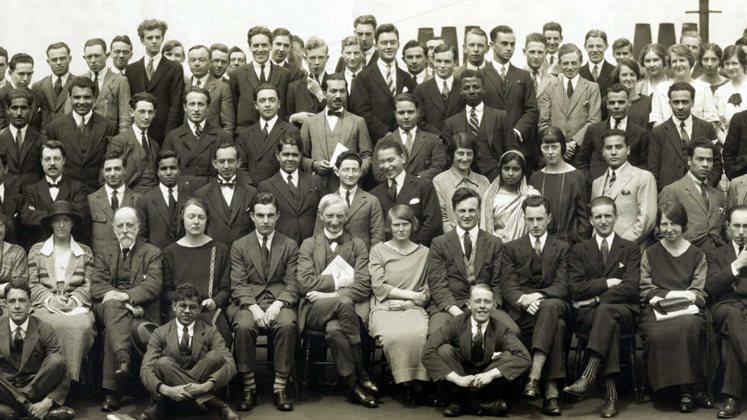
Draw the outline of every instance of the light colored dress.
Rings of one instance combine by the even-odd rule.
[[[428,329],[428,315],[424,307],[416,306],[403,310],[395,308],[404,301],[387,298],[394,287],[405,290],[418,291],[426,287],[425,270],[429,248],[420,245],[408,254],[402,254],[385,243],[379,243],[371,249],[369,260],[369,268],[373,293],[371,300],[371,310],[369,331],[372,337],[379,338],[396,384],[416,380],[429,380],[427,371],[422,363],[422,356]]]
[[[747,81],[741,85],[735,85],[732,81],[728,81],[717,89],[714,95],[716,106],[721,124],[724,128],[724,132],[727,132],[730,121],[734,114],[747,109]],[[739,95],[738,100],[736,96],[731,102],[740,102],[738,103],[729,103],[733,95]]]
[[[78,381],[81,363],[91,349],[96,333],[91,304],[90,286],[93,269],[93,254],[90,248],[71,239],[70,252],[65,255],[55,255],[53,238],[51,237],[45,241],[33,245],[29,251],[29,283],[32,292],[31,301],[34,308],[33,314],[42,320],[52,325],[59,341],[72,379]],[[69,313],[64,313],[48,305],[48,300],[54,296],[70,298],[78,302],[79,307]]]
[[[497,177],[492,183],[483,197],[483,202],[481,220],[481,225],[483,229],[501,239],[504,243],[520,238],[527,232],[522,204],[527,197],[534,195],[538,196],[541,195],[539,191],[527,183],[526,178],[523,177],[517,194],[500,190],[501,177]]]
[[[452,204],[452,197],[456,189],[463,187],[476,191],[483,198],[490,185],[488,178],[471,170],[467,178],[461,175],[453,168],[450,169],[437,175],[432,181],[438,197],[440,205],[444,234],[454,229],[456,225],[456,218]]]

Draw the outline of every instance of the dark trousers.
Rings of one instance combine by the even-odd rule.
[[[99,319],[104,326],[104,344],[103,377],[102,385],[105,390],[118,391],[114,374],[120,363],[124,362],[131,363],[132,343],[132,329],[139,323],[149,321],[143,318],[134,318],[129,310],[126,309],[122,301],[110,300],[105,303],[97,306],[96,311]]]
[[[575,321],[575,330],[588,336],[587,350],[592,351],[602,359],[604,364],[603,372],[604,376],[620,373],[620,340],[621,332],[629,333],[633,331],[635,320],[635,313],[629,306],[621,304],[609,304],[603,303],[595,307],[588,306],[579,308],[576,312]]]
[[[64,357],[58,353],[51,353],[46,356],[36,374],[28,378],[22,378],[22,382],[29,382],[22,386],[13,378],[9,378],[7,373],[3,372],[0,376],[0,403],[10,406],[25,414],[27,404],[39,402],[59,386],[61,381],[64,380],[67,373],[67,368]]]
[[[747,362],[747,305],[740,302],[720,304],[712,313],[715,329],[721,334],[728,336],[728,340],[723,341],[726,346],[726,354],[724,378],[722,393],[740,399],[743,389],[743,378],[744,372],[743,367]]]
[[[193,366],[188,369],[177,361],[169,357],[160,357],[156,362],[156,375],[162,382],[168,386],[178,386],[190,383],[201,384],[207,381],[213,373],[222,368],[226,361],[221,354],[216,352],[210,351]],[[202,404],[216,397],[211,393],[206,393],[194,399],[198,404]]]
[[[282,308],[277,317],[270,327],[274,350],[274,368],[277,373],[288,373],[292,370],[298,334],[297,316],[294,310],[289,308]],[[234,333],[234,355],[239,373],[251,373],[255,371],[256,363],[256,342],[259,329],[250,310],[242,309],[237,311],[232,320],[232,326]]]
[[[354,353],[353,346],[359,346],[361,342],[360,335],[360,322],[353,303],[349,298],[326,298],[312,302],[306,315],[306,327],[312,330],[325,331],[325,338],[329,347],[339,375],[347,378],[355,372]]]
[[[563,355],[566,333],[566,321],[570,313],[570,305],[565,301],[554,298],[544,299],[534,316],[524,311],[516,321],[521,330],[520,339],[533,355],[535,351],[540,351],[548,357],[545,365],[546,379],[550,380],[565,379],[566,371]]]
[[[429,319],[428,332],[429,337],[434,332],[439,330],[444,325],[452,318],[451,314],[444,310],[432,314]],[[492,315],[513,334],[517,336],[520,334],[520,329],[516,323],[507,313],[499,309],[493,311]],[[466,313],[469,309],[462,308]]]
[[[439,388],[440,392],[447,402],[458,401],[472,411],[476,412],[479,408],[480,401],[492,401],[502,397],[505,393],[508,383],[505,379],[501,378],[480,389],[468,388],[460,387],[452,383],[445,380],[439,382]],[[483,373],[489,365],[479,365],[465,359],[460,349],[448,344],[442,344],[437,350],[438,356],[456,373],[461,376]]]

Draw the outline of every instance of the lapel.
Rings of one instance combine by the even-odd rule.
[[[13,331],[10,330],[9,318],[7,315],[0,318],[0,320],[3,324],[0,328],[6,329],[7,333],[5,337],[2,336],[5,334],[0,334],[0,356],[2,356],[4,360],[10,361],[10,342],[12,338]]]
[[[542,250],[542,259],[541,263],[542,269],[542,283],[545,284],[545,281],[548,275],[550,275],[550,265],[554,258],[555,253],[556,243],[554,237],[548,236],[545,245]],[[529,243],[530,249],[534,252],[531,244],[531,240]]]
[[[605,268],[603,262],[601,252],[597,246],[595,236],[591,236],[593,237],[587,241],[585,241],[584,246],[586,250],[585,254],[596,276],[603,276],[605,272]],[[610,256],[608,254],[608,261],[610,260]]]
[[[247,79],[250,85],[251,86],[256,89],[256,88],[259,84],[259,80],[256,75],[254,67],[253,62],[250,62],[246,65],[245,70],[246,68]]]
[[[485,105],[484,104],[484,108],[482,120],[480,122],[479,132],[483,133],[491,150],[495,155],[495,151],[493,147],[493,129],[496,125],[495,114],[487,110],[490,108]],[[465,111],[465,116],[467,115]],[[468,125],[464,128],[468,127]]]
[[[191,346],[191,361],[198,361],[200,352],[202,348],[203,343],[205,340],[205,331],[204,324],[197,319],[195,322],[192,341]]]
[[[426,93],[430,98],[431,101],[442,114],[446,114],[446,106],[443,100],[439,87],[436,82],[436,78],[426,81],[425,83],[424,89]],[[452,84],[452,90],[450,93],[454,91],[454,84]]]
[[[686,162],[687,158],[682,151],[682,139],[672,117],[664,123],[664,129],[667,135],[667,136],[679,158]],[[693,122],[693,135],[695,130],[695,122]]]
[[[615,234],[614,238],[611,244],[609,244],[609,251],[607,260],[605,264],[603,274],[606,275],[616,267],[620,259],[620,255],[622,251],[622,247],[621,242],[619,235]]]
[[[269,83],[275,86],[278,86],[280,81],[280,73],[278,70],[279,68],[283,68],[276,65],[270,60],[269,59],[270,65],[270,73],[269,77],[268,82]]]
[[[163,221],[165,221],[170,231],[173,221],[171,218],[170,209],[168,208],[168,204],[163,196],[160,186],[160,182],[153,190],[155,195],[154,200],[154,204],[161,217]],[[180,198],[183,196],[183,191],[179,191],[178,194]]]
[[[509,93],[513,87],[517,84],[518,69],[509,63],[508,64],[508,68],[506,72],[506,79],[504,88],[505,92],[503,96],[508,97]]]
[[[296,201],[291,193],[285,180],[282,178],[281,173],[282,170],[279,170],[274,176],[270,178],[270,182],[274,188],[274,193],[278,195],[292,207],[294,211],[297,211],[296,206]]]
[[[77,140],[77,126],[71,112],[61,118],[63,118],[62,123],[62,127],[60,131],[65,132],[72,133]],[[82,162],[84,161],[84,156],[81,151],[79,141],[73,141],[65,144],[67,154],[73,153],[77,156],[79,161]]]
[[[143,260],[144,262],[143,242],[136,241],[132,249],[132,257],[130,274],[130,278],[132,287],[138,286],[142,280],[141,276],[145,274],[141,269],[144,265]]]
[[[352,132],[353,128],[352,119],[350,116],[347,116],[345,110],[343,109],[343,113],[338,124],[341,124],[340,128],[343,141],[348,149],[355,150],[357,147],[357,145],[350,145],[349,139],[352,139]],[[331,156],[331,153],[329,153],[324,156]],[[325,148],[329,145],[327,145],[325,141]],[[325,123],[326,121],[326,117],[324,117]]]
[[[447,242],[456,267],[465,279],[467,278],[467,270],[464,261],[463,255],[464,255],[458,235],[456,228],[447,234]],[[476,264],[475,267],[479,267]],[[479,240],[479,233],[478,238]]]
[[[687,174],[680,180],[683,187],[688,193],[693,201],[699,206],[702,211],[706,216],[707,220],[709,213],[705,207],[701,193],[698,188],[694,184]]]
[[[249,234],[248,243],[246,249],[247,253],[248,253],[254,267],[261,277],[264,277],[262,256],[261,253],[261,244],[257,236],[257,231],[255,230]],[[271,247],[272,250],[277,239],[278,232],[276,230]],[[266,282],[265,283],[269,282],[270,276],[267,277],[262,279]],[[271,252],[271,261],[274,257],[273,252]]]
[[[173,319],[169,324],[168,330],[166,336],[166,348],[172,349],[175,353],[181,356],[179,349],[178,335],[177,326],[177,320]]]
[[[109,95],[109,92],[113,91],[113,86],[112,86],[114,79],[116,76],[109,68],[104,78],[101,90],[96,100],[95,106],[97,106],[104,102]],[[90,73],[85,76],[90,78]]]
[[[105,188],[103,186],[98,190],[94,194],[93,200],[97,207],[106,214],[108,220],[113,220],[113,212],[109,203]]]
[[[623,189],[633,178],[632,167],[629,161],[624,167],[617,172],[616,177],[616,182],[612,186],[607,196],[614,200],[621,193]],[[606,180],[607,173],[605,170],[605,182]]]
[[[372,63],[372,77],[374,81],[385,94],[389,100],[389,102],[393,102],[393,97],[392,93],[389,89],[385,80],[384,76],[381,72],[377,64]],[[399,83],[401,78],[397,77]]]
[[[154,72],[154,73],[150,81],[147,81],[147,75],[146,78],[148,89],[150,92],[158,83],[163,76],[167,73],[169,65],[168,59],[162,55],[157,67]],[[145,59],[143,59],[143,64],[145,67]]]
[[[5,128],[0,135],[0,143],[4,149],[8,151],[8,157],[12,160],[16,167],[20,167],[20,157],[17,146],[12,136],[12,134],[9,128]],[[28,134],[30,130],[27,130],[27,134]]]
[[[241,211],[245,211],[244,205],[245,201],[244,199],[246,195],[247,191],[241,184],[237,183],[234,189],[234,194],[231,202],[230,211],[229,224],[232,224],[236,219]]]
[[[492,358],[494,351],[496,341],[494,327],[494,321],[491,316],[488,321],[486,327],[485,325],[485,330],[483,342],[483,358],[482,363],[487,364]]]
[[[493,84],[496,95],[495,98],[502,105],[504,101],[503,90],[503,81],[500,76],[497,70],[494,66],[490,65],[486,65],[481,71],[485,76],[486,84]]]
[[[408,158],[408,164],[412,162],[424,145],[425,141],[425,132],[421,129],[416,129],[416,135],[413,141],[411,152]]]
[[[583,78],[579,76],[577,84],[570,99],[570,102],[568,110],[568,115],[570,115],[581,100],[582,97],[585,97],[585,92],[588,87],[590,82]]]
[[[38,327],[38,323],[34,317],[30,317],[28,326],[24,340],[21,359],[18,371],[22,371],[25,365],[28,361],[32,353],[35,349],[37,343],[39,339]]]
[[[351,220],[354,214],[364,206],[366,201],[366,197],[361,193],[363,192],[360,188],[355,194],[352,202],[349,209],[347,220]],[[339,195],[339,188],[337,192]]]
[[[217,86],[217,80],[211,75],[209,75],[208,78],[206,85],[206,89],[209,91],[211,98],[211,103],[214,96],[214,92]]]
[[[230,223],[230,215],[225,213],[225,206],[217,204],[226,202],[217,183],[216,179],[210,180],[208,191],[208,196],[210,201],[216,204],[214,207],[217,211],[217,216],[221,218],[222,222],[227,225],[231,224]],[[236,198],[236,192],[234,192],[234,196],[233,200],[237,199]]]
[[[462,355],[467,359],[471,359],[471,343],[472,339],[471,326],[471,320],[470,315],[467,314],[462,325],[460,337],[459,342]]]
[[[326,267],[326,253],[327,245],[324,233],[319,233],[314,236],[314,250],[313,255],[315,270],[316,273],[321,273]]]
[[[411,189],[412,191],[414,181],[412,176],[406,173],[405,176],[402,187],[397,195],[395,200],[395,204],[409,204],[409,198],[411,195]]]
[[[281,254],[283,254],[284,245],[280,239],[279,232],[276,231],[271,244],[270,259],[270,264],[268,276],[267,281],[271,279],[277,269],[279,264],[281,260]],[[256,235],[255,236],[255,240],[257,240]]]
[[[36,131],[29,125],[26,133],[26,137],[24,141],[20,150],[20,157],[19,162],[24,162],[27,156],[32,149],[33,148],[38,148],[40,144],[36,142],[37,136]],[[14,149],[18,149],[15,146]],[[72,115],[70,118],[72,119]]]
[[[478,229],[477,241],[476,242],[475,254],[474,265],[476,274],[480,272],[484,268],[485,264],[484,263],[486,258],[487,252],[489,246],[488,233],[480,229]]]
[[[307,175],[299,171],[298,182],[296,190],[296,196],[297,212],[300,213],[303,208],[307,195],[309,191],[310,183]]]

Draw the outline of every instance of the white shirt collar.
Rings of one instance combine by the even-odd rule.
[[[625,131],[627,127],[628,120],[628,116],[627,115],[619,121],[619,124],[618,129]],[[610,114],[609,121],[609,129],[613,129],[615,125],[615,119]]]
[[[155,72],[163,56],[159,53],[152,57],[150,57],[146,55],[145,58],[144,63],[146,68],[147,68],[148,62],[149,60],[153,60],[153,71]]]
[[[497,61],[493,61],[493,65],[498,74],[500,75],[503,68],[505,67],[505,71],[507,75],[507,73],[509,69],[510,63],[502,64],[501,63]]]
[[[732,239],[731,243],[734,249],[735,253],[735,255],[739,256],[739,245],[735,242]],[[745,247],[747,247],[746,245]]]
[[[452,75],[445,79],[442,78],[437,75],[433,75],[436,80],[436,84],[440,92],[443,88],[444,81],[447,85],[450,91],[451,91],[453,84],[454,77]]]
[[[142,138],[142,132],[143,130],[134,123],[132,125],[132,129],[135,134],[136,139],[141,143],[141,147],[143,143]],[[148,135],[148,129],[145,129],[146,135],[147,137]]]
[[[98,72],[98,76],[99,84],[102,84],[108,71],[109,71],[109,68],[105,66]],[[91,80],[95,80],[96,75],[94,72],[90,71],[89,72]]]
[[[54,239],[51,235],[44,243],[40,251],[41,254],[48,257],[53,254],[54,248]],[[80,245],[71,237],[70,242],[70,246],[72,254],[77,258],[85,254]]]
[[[685,124],[685,130],[689,132],[691,132],[693,124],[693,118],[691,113],[686,120],[681,120],[675,116],[673,114],[672,119],[678,131],[680,128],[681,123],[684,122]]]
[[[477,226],[477,225],[470,230],[466,231],[459,226],[457,225],[455,229],[456,229],[457,234],[461,241],[464,237],[465,233],[468,233],[474,244],[476,242],[478,233],[479,231],[479,226]]]
[[[394,179],[397,183],[397,192],[399,193],[400,189],[401,189],[404,182],[404,180],[406,176],[406,171],[404,168]],[[391,181],[387,179],[387,185],[391,187]]]
[[[570,79],[574,91],[577,87],[580,75],[577,73],[575,77],[572,79]],[[564,88],[567,89],[567,85],[569,78],[568,80],[565,76],[561,76],[562,78]]]
[[[169,192],[168,187],[167,187],[163,184],[159,182],[158,186],[167,203],[168,203],[168,196]],[[177,200],[178,194],[178,184],[177,184],[173,187],[172,188],[172,192],[174,196],[175,200]]]
[[[382,76],[386,79],[387,67],[387,63],[385,62],[380,58],[379,58],[376,63],[380,70]],[[391,65],[391,69],[392,77],[396,86],[396,78],[398,66],[396,59],[389,63]]]
[[[474,317],[470,316],[471,326],[471,334],[473,337],[478,330],[478,324]],[[487,327],[489,324],[489,320],[480,325],[482,335],[484,336],[486,332]]]
[[[414,141],[416,137],[417,131],[417,126],[416,126],[409,130],[409,131],[411,135],[411,141]],[[403,142],[406,138],[407,137],[405,132],[402,128],[398,128],[399,133],[400,137]]]
[[[704,181],[707,185],[707,180],[703,180],[703,181],[697,179],[694,174],[690,171],[688,170],[687,174],[695,185],[700,191],[701,185]]]
[[[73,110],[72,114],[73,116],[77,126],[81,126],[80,125],[84,120],[87,125],[92,117],[93,111],[94,110],[90,110],[86,115],[82,116]]]
[[[288,173],[281,169],[280,172],[281,178],[282,176],[283,181],[287,183],[288,177],[290,175],[293,182],[296,187],[298,186],[299,180],[299,173],[298,169],[297,169],[291,173]]]
[[[275,230],[274,230],[268,235],[267,236],[267,240],[268,246],[272,247],[271,246],[273,238],[274,238]],[[256,232],[260,246],[262,246],[262,236],[257,230]]]
[[[348,190],[344,188],[341,183],[338,191],[339,195],[343,198],[345,198],[346,192],[350,191],[351,203],[352,203],[353,198],[355,195],[357,191],[357,185],[352,188]]]
[[[179,338],[181,338],[181,337],[183,333],[183,329],[186,325],[181,324],[178,319],[175,319]],[[186,326],[190,337],[193,337],[194,333],[195,321],[193,321],[193,322]]]
[[[196,83],[199,79],[200,83],[200,87],[205,89],[207,84],[210,74],[209,72],[202,77],[198,78],[193,75],[192,78],[191,85],[196,87]]]
[[[29,323],[29,317],[27,317],[25,321],[21,324],[20,325],[16,324],[13,320],[9,318],[9,324],[12,335],[14,333],[17,327],[20,327],[22,331],[22,334],[25,338]]]
[[[465,63],[465,67],[466,69],[475,70],[480,70],[486,67],[488,60],[486,59],[484,59],[482,63],[478,66],[476,66],[472,64],[468,61]]]
[[[45,180],[49,183],[58,183],[61,181],[62,177],[62,175],[60,175],[56,178],[58,179],[53,179],[50,177],[46,175],[45,176]]]
[[[260,65],[260,64],[253,60],[252,65],[258,80],[260,79],[261,71],[263,67],[265,71],[265,77],[268,81],[269,79],[269,74],[271,70],[272,65],[271,64],[271,60],[269,60],[264,63]]]
[[[63,86],[63,90],[66,85],[68,80],[70,77],[70,72],[67,72],[67,73],[59,77],[61,79],[61,85]],[[58,78],[56,75],[52,75],[52,83],[54,84]]]
[[[17,136],[18,129],[14,126],[11,124],[9,124],[8,127],[14,140]],[[28,127],[28,123],[27,125],[20,129],[22,136],[25,142]]]
[[[546,232],[541,236],[539,238],[542,250],[544,250],[545,245],[548,237],[548,233]],[[534,248],[536,241],[537,239],[539,239],[531,234],[529,234],[529,237],[532,248]]]
[[[190,128],[193,134],[197,131],[196,130],[197,124],[188,119],[187,121]],[[206,120],[203,120],[203,121],[199,123],[202,131],[204,132],[206,123]]]
[[[268,128],[268,133],[271,132],[274,127],[274,126],[278,120],[278,116],[276,114],[274,117],[269,120],[266,120],[260,117],[259,122],[260,120],[260,130],[264,129],[264,127],[267,123],[269,125]]]
[[[376,50],[375,46],[373,46],[366,51],[364,51],[365,61],[364,67],[370,63],[371,58],[376,51]]]
[[[338,238],[342,236],[344,232],[344,230],[342,230],[336,234],[333,234],[330,232],[325,228],[323,230],[324,234],[327,239],[334,239]]]
[[[613,172],[617,175],[615,176],[619,176],[621,172],[625,167],[628,163],[627,159],[623,164],[618,167],[614,169],[610,167],[608,167],[608,175],[611,175],[611,172],[615,171]]]
[[[358,70],[354,72],[349,69],[350,68],[345,67],[344,74],[346,79],[351,79],[353,75],[356,75],[356,78],[362,69],[363,67],[362,65]],[[350,88],[350,86],[347,87]]]
[[[612,233],[605,238],[602,237],[596,233],[594,235],[595,240],[597,244],[597,248],[601,250],[601,246],[602,242],[603,239],[607,239],[608,249],[611,249],[611,247],[615,237],[615,235],[614,230]]]
[[[125,186],[124,184],[122,185],[116,189],[118,198],[120,201],[120,205],[121,205],[125,190]],[[111,200],[112,191],[114,191],[114,189],[107,184],[104,185],[104,187],[107,195]]]

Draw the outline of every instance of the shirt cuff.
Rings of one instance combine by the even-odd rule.
[[[513,130],[516,135],[517,138],[520,143],[523,143],[524,140],[522,135],[520,131],[515,128]]]
[[[730,265],[732,274],[735,278],[739,276],[739,271],[735,269],[734,263],[731,263]]]

